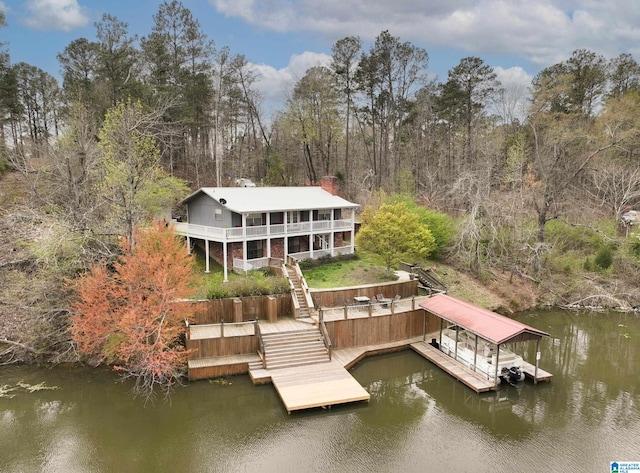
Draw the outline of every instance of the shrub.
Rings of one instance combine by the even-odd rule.
[[[613,249],[609,246],[603,246],[597,253],[594,259],[594,265],[601,269],[605,270],[609,268],[613,263]]]
[[[216,299],[234,297],[252,296],[288,293],[290,289],[288,281],[284,277],[271,275],[267,272],[259,271],[251,271],[245,275],[232,275],[229,281],[224,283],[222,274],[211,275],[207,296],[208,299]]]

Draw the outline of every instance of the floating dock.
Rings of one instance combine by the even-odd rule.
[[[272,370],[270,370],[271,380],[289,413],[293,411],[320,407],[328,408],[334,405],[362,401],[369,401],[370,395],[351,375],[338,361],[333,361],[324,363]]]

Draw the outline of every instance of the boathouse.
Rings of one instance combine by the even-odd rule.
[[[440,320],[440,329],[432,335],[430,346],[439,352],[445,354],[449,360],[439,355],[432,361],[474,389],[479,392],[496,388],[502,378],[509,380],[509,362],[517,364],[517,370],[537,382],[550,380],[553,375],[539,368],[539,344],[542,338],[549,337],[548,333],[446,294],[438,294],[419,302],[422,308]],[[504,346],[517,343],[536,342],[536,355],[535,364],[527,363]],[[459,365],[453,370],[445,365],[451,366],[451,360]]]

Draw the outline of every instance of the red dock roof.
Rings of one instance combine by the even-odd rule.
[[[496,313],[444,294],[438,294],[421,302],[421,307],[439,317],[478,335],[479,336],[496,344],[521,341],[537,340],[550,334],[539,330]]]

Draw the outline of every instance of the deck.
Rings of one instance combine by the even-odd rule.
[[[333,405],[362,401],[369,401],[370,395],[350,374],[338,361],[288,368],[270,370],[271,379],[289,414],[293,411],[320,407],[327,408]]]
[[[490,391],[496,389],[495,384],[470,369],[463,366],[460,362],[456,361],[436,348],[423,341],[409,345],[412,349],[472,389],[478,393]]]
[[[553,375],[545,370],[538,368],[537,373],[537,377],[536,375],[535,366],[527,362],[523,361],[522,367],[522,371],[526,377],[531,378],[535,383],[543,381],[550,382]]]

